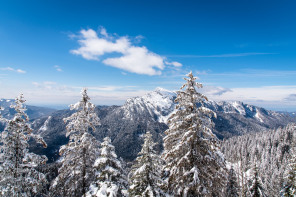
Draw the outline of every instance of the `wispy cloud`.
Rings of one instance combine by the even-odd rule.
[[[63,71],[59,65],[55,65],[54,68],[57,70],[55,71],[62,72]]]
[[[20,69],[16,69],[9,67],[3,67],[5,68],[0,68],[0,70],[6,71],[10,71],[19,73],[24,74],[27,72],[25,71]]]
[[[220,96],[228,92],[231,92],[232,90],[228,88],[225,88],[217,86],[204,86],[203,88],[199,90],[202,93],[208,96]]]
[[[291,101],[295,102],[296,100],[296,92],[295,94],[291,94],[289,95],[285,98],[283,99],[287,101]]]
[[[103,58],[102,62],[106,65],[118,68],[127,71],[134,73],[140,74],[153,75],[160,75],[162,70],[164,69],[166,65],[171,65],[179,67],[183,65],[178,62],[171,62],[167,61],[167,58],[150,51],[144,46],[137,46],[133,44],[130,38],[126,37],[121,37],[115,38],[107,33],[106,28],[101,28],[100,33],[98,33],[91,29],[85,30],[81,30],[78,36],[78,42],[80,46],[78,49],[73,50],[69,51],[73,54],[80,55],[84,58],[88,60],[93,60],[102,61],[99,59]],[[104,58],[103,56],[107,54],[116,54],[120,57],[110,57]]]
[[[58,83],[53,81],[42,81],[40,82],[32,82],[32,87],[27,88],[22,90],[27,100],[34,103],[53,104],[70,104],[77,101],[77,99],[80,99],[80,90],[84,87],[80,86],[71,86],[63,84]],[[129,98],[137,96],[142,96],[149,91],[140,88],[136,86],[120,86],[106,85],[104,86],[93,86],[87,87],[89,95],[93,103],[101,105],[111,105],[122,104]]]
[[[259,87],[252,87],[232,88],[228,90],[231,90],[225,93],[215,97],[213,97],[213,99],[218,100],[229,100],[250,101],[256,101],[260,100],[269,101],[284,101],[293,96],[294,95],[290,93],[296,93],[296,86],[263,86]]]
[[[289,111],[296,110],[296,103],[295,105],[296,97],[296,86],[271,86],[251,87],[231,88],[231,89],[220,87],[211,86],[209,87],[205,86],[202,91],[210,100],[223,101],[242,101],[246,103],[256,105],[270,109],[275,109],[279,110],[280,109]]]
[[[182,64],[178,62],[175,61],[171,62],[166,62],[168,61],[164,62],[168,65],[170,65],[176,67],[182,67]]]
[[[279,53],[261,53],[251,52],[249,53],[240,53],[224,54],[207,55],[167,55],[167,57],[171,57],[188,58],[220,58],[237,57],[253,56],[258,55],[274,55]]]
[[[197,71],[198,75],[204,75],[221,76],[234,77],[232,76],[239,77],[279,77],[292,76],[296,76],[296,70],[274,70],[256,69],[244,69],[234,72],[229,72],[215,73],[209,70],[210,71]]]

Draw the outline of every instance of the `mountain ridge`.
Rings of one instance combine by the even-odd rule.
[[[143,96],[134,97],[127,100],[123,106],[96,106],[96,112],[101,120],[101,125],[96,127],[96,131],[91,132],[100,142],[104,137],[109,136],[116,149],[117,154],[127,160],[133,160],[137,155],[141,148],[143,141],[143,135],[149,130],[153,136],[154,141],[158,143],[156,147],[158,151],[162,151],[162,139],[164,135],[164,131],[168,128],[166,122],[171,113],[175,110],[175,105],[174,100],[176,96],[175,92],[164,90],[166,89],[158,88],[156,90],[148,93]],[[220,139],[228,138],[233,136],[242,135],[246,133],[264,131],[286,125],[291,122],[295,122],[295,118],[282,113],[275,112],[241,102],[227,102],[223,101],[219,102],[209,101],[204,105],[211,109],[217,114],[217,118],[211,118],[215,124],[213,131]],[[49,117],[45,117],[37,119],[31,124],[37,134],[38,132],[48,143],[48,150],[38,149],[37,151],[47,155],[51,161],[57,160],[59,147],[67,142],[65,126],[63,118],[70,116],[73,112],[69,110],[60,110],[55,112]]]
[[[168,128],[166,123],[170,114],[174,112],[176,103],[173,101],[176,97],[176,93],[162,88],[158,88],[144,95],[127,99],[123,106],[96,106],[96,112],[101,121],[101,125],[96,127],[96,131],[91,132],[98,140],[103,140],[104,137],[109,136],[116,148],[116,153],[121,157],[128,160],[133,160],[137,155],[141,148],[143,141],[143,135],[149,130],[153,136],[154,141],[158,143],[156,148],[159,153],[162,149],[162,139],[164,135],[164,131]],[[296,117],[285,113],[280,113],[269,110],[237,101],[230,102],[222,101],[206,101],[204,105],[215,112],[218,117],[212,119],[215,124],[213,131],[219,139],[222,139],[254,132],[265,131],[269,129],[274,129],[285,125],[291,122],[296,122]],[[42,136],[48,144],[48,149],[43,149],[33,142],[30,149],[39,154],[46,154],[50,161],[54,161],[59,157],[58,152],[60,146],[67,143],[68,139],[65,136],[66,130],[63,118],[70,116],[73,112],[68,109],[58,110],[44,116],[42,113],[34,113],[40,115],[39,117],[32,119],[32,127],[34,131]],[[13,101],[1,100],[7,104]],[[27,109],[35,109],[28,106]],[[37,111],[44,108],[36,108]]]

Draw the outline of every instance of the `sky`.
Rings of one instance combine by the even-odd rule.
[[[60,1],[52,0],[8,1],[0,0],[0,98],[14,98],[23,92],[28,104],[47,106],[63,107],[75,102],[80,98],[80,90],[87,86],[92,102],[98,105],[121,105],[129,98],[143,95],[160,87],[173,91],[178,90],[184,82],[183,78],[191,70],[205,87],[199,90],[212,100],[239,101],[277,111],[296,111],[296,6],[296,1],[252,0],[229,1],[213,0],[177,0],[128,0],[122,1],[108,0]]]

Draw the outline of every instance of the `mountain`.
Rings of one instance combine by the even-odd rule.
[[[177,94],[158,87],[157,89],[143,96],[131,98],[126,101],[124,105],[120,106],[97,106],[96,111],[101,120],[101,125],[97,127],[93,134],[98,140],[102,140],[105,136],[109,136],[116,148],[116,153],[121,157],[127,160],[133,160],[137,155],[141,148],[143,141],[143,135],[149,130],[152,134],[154,139],[158,144],[156,147],[158,151],[162,151],[162,142],[163,132],[168,128],[166,124],[168,117],[175,109],[175,105],[174,100]],[[240,102],[220,102],[210,101],[205,103],[206,107],[210,108],[217,114],[217,118],[213,118],[215,125],[213,132],[221,139],[253,132],[265,131],[269,129],[284,126],[290,122],[296,122],[295,118],[286,114],[274,112]],[[42,136],[48,144],[48,149],[43,149],[33,145],[33,150],[38,153],[46,154],[51,162],[58,158],[58,153],[59,147],[67,142],[65,135],[65,125],[62,119],[69,116],[73,113],[69,110],[59,110],[47,117],[36,119],[32,124],[34,130]]]
[[[40,107],[28,105],[26,105],[27,110],[26,111],[26,112],[31,120],[33,120],[39,118],[48,116],[55,111],[56,111],[55,109],[44,107]],[[15,104],[15,100],[13,99],[0,99],[0,106],[4,108],[4,109],[1,113],[4,117],[9,119],[13,117],[15,113],[14,109],[10,108],[10,106]]]
[[[26,111],[26,112],[31,120],[37,119],[42,117],[46,117],[48,116],[56,110],[54,109],[43,107],[32,106],[30,105],[26,105],[27,110]],[[0,112],[3,116],[5,118],[10,119],[14,116],[15,112],[14,109],[10,108],[10,106],[15,104],[14,99],[0,99],[0,106],[4,108],[4,110]],[[0,122],[0,130],[1,132],[4,128],[4,124]]]

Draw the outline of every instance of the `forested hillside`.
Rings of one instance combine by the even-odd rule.
[[[251,185],[252,171],[256,163],[260,179],[261,178],[263,185],[263,190],[266,196],[279,196],[279,195],[284,183],[285,171],[292,156],[295,152],[296,136],[296,124],[290,124],[285,127],[263,132],[248,134],[241,136],[233,137],[222,142],[222,151],[224,154],[226,159],[235,169],[243,193],[249,195],[249,189]]]

